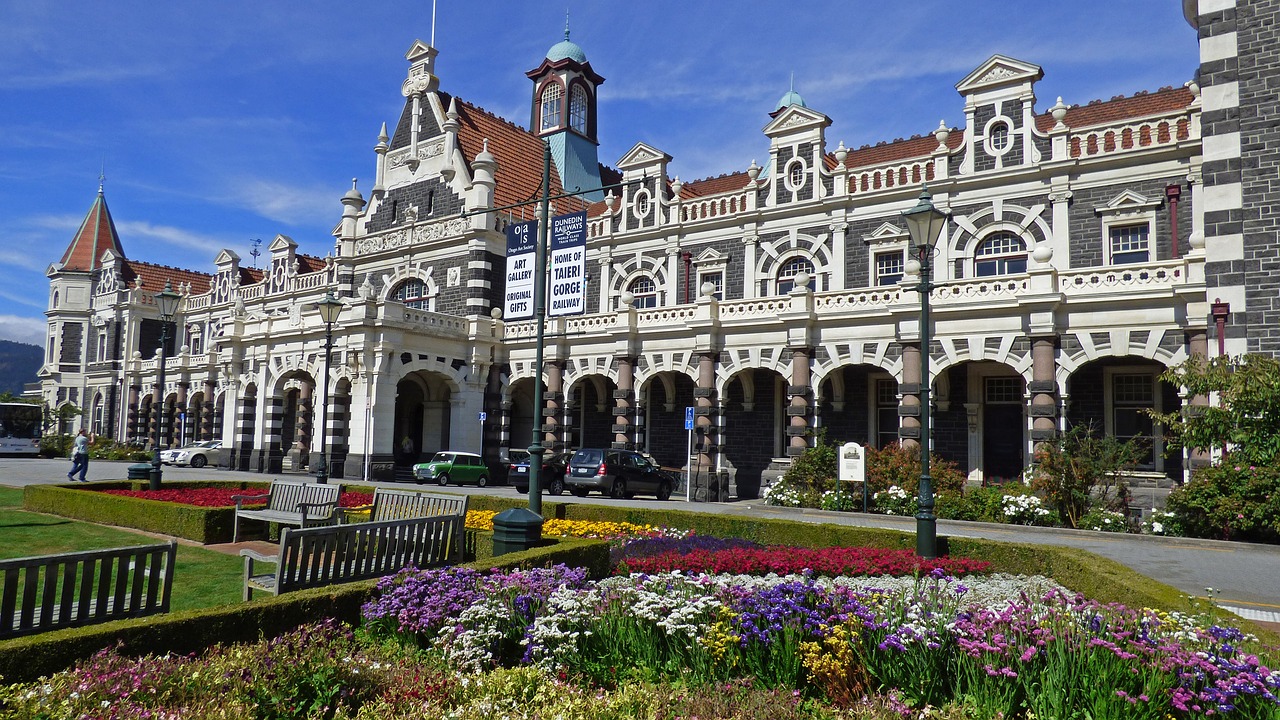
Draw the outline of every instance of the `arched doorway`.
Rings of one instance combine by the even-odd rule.
[[[1180,455],[1165,457],[1164,450],[1163,427],[1155,424],[1148,412],[1176,412],[1182,407],[1182,400],[1176,387],[1160,381],[1159,376],[1167,368],[1161,362],[1134,356],[1121,356],[1100,359],[1085,364],[1074,371],[1067,380],[1064,401],[1066,426],[1087,425],[1095,434],[1115,437],[1120,440],[1139,442],[1143,447],[1143,454],[1137,470],[1164,474],[1171,477],[1182,477],[1183,460]]]
[[[688,433],[684,427],[685,408],[695,406],[694,393],[696,383],[684,373],[667,371],[655,374],[644,381],[641,387],[637,417],[643,421],[638,424],[637,447],[649,453],[661,466],[684,468],[688,463],[689,442]],[[695,437],[693,443],[699,442],[701,438]]]
[[[765,470],[777,459],[782,458],[785,451],[784,436],[786,419],[785,414],[787,381],[777,372],[765,369],[745,369],[734,375],[727,384],[722,395],[725,422],[723,459],[726,465],[733,469],[738,498],[758,498]]]
[[[237,409],[237,416],[235,420],[235,432],[231,457],[231,464],[233,468],[243,471],[250,470],[256,432],[257,388],[256,383],[248,383],[245,387]]]
[[[612,428],[614,400],[612,394],[617,385],[605,375],[594,374],[576,378],[566,395],[565,422],[562,439],[566,449],[591,448],[610,448],[615,438]]]
[[[935,455],[955,462],[967,471],[969,483],[994,484],[1020,480],[1030,461],[1030,449],[1028,439],[1026,380],[1014,367],[996,361],[967,361],[941,369],[935,377],[932,394],[934,405],[932,414],[933,450]]]
[[[393,454],[397,465],[406,466],[429,458],[437,452],[450,449],[451,412],[452,390],[445,377],[437,373],[428,371],[416,371],[403,378],[396,386],[394,429],[395,444]]]
[[[511,383],[508,402],[504,403],[507,417],[508,433],[507,450],[525,450],[532,444],[535,415],[533,401],[534,382],[532,378],[522,378]]]

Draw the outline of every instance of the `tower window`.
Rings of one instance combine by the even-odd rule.
[[[653,279],[647,276],[642,276],[632,281],[628,287],[628,291],[634,296],[633,308],[640,309],[653,308],[657,306],[657,288]]]
[[[783,295],[790,293],[795,287],[795,277],[802,272],[809,274],[812,279],[814,272],[813,264],[807,259],[802,257],[793,257],[784,263],[778,272],[776,284],[777,290],[776,294]],[[811,281],[816,287],[816,281]]]
[[[559,128],[562,123],[562,107],[563,91],[560,85],[552,82],[543,91],[541,99],[541,130],[545,131]]]
[[[988,135],[988,140],[992,151],[996,153],[1002,153],[1009,148],[1010,142],[1010,130],[1008,125],[1002,122],[997,122],[990,127]]]
[[[975,251],[974,264],[975,276],[982,277],[1021,273],[1026,272],[1027,263],[1025,245],[1021,239],[1011,233],[1001,232],[989,236],[980,243]]]
[[[580,86],[575,86],[571,89],[569,107],[569,120],[571,129],[583,134],[587,134],[587,119],[589,102],[586,90]]]

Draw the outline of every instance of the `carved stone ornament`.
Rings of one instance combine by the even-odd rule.
[[[447,287],[458,287],[461,283],[461,267],[452,267],[448,269],[446,281]]]
[[[445,143],[443,137],[434,140],[419,143],[416,159],[420,161],[439,156],[444,153]],[[410,164],[410,161],[415,159],[412,148],[408,148],[389,154],[387,162],[389,167],[394,168]]]
[[[400,228],[357,240],[355,247],[355,255],[366,255],[459,235],[465,232],[469,227],[468,220],[461,218],[453,218],[447,220],[421,225],[410,228]]]
[[[294,327],[298,327],[302,324],[301,305],[300,303],[290,303],[289,313],[290,325]]]
[[[1016,71],[1011,68],[1004,66],[996,66],[981,77],[977,82],[984,83],[1006,79],[1016,75]]]

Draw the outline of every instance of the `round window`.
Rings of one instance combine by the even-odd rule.
[[[997,154],[1003,153],[1009,149],[1011,143],[1010,128],[1008,124],[1002,121],[999,121],[992,124],[988,130],[988,141],[991,151]]]

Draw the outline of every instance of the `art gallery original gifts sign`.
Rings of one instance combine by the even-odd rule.
[[[550,232],[550,245],[548,313],[551,317],[581,314],[585,311],[585,291],[586,211],[553,217]]]
[[[503,311],[504,319],[510,321],[531,319],[534,315],[535,260],[537,232],[536,221],[512,223],[507,229],[507,254],[505,300]]]

